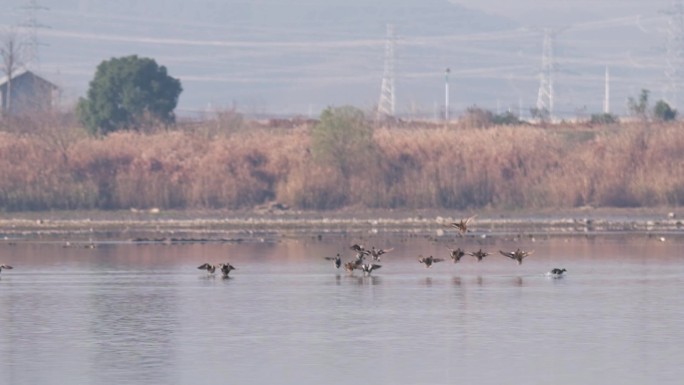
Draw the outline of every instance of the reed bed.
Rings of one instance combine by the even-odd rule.
[[[150,133],[118,132],[103,138],[94,138],[82,135],[59,135],[59,143],[40,133],[0,132],[0,209],[7,211],[19,210],[160,208],[164,209],[249,208],[276,201],[294,208],[307,209],[335,209],[345,207],[391,208],[518,209],[570,208],[590,205],[598,207],[635,207],[676,206],[684,203],[684,124],[674,123],[658,125],[634,124],[606,127],[565,126],[561,127],[507,126],[481,128],[435,127],[413,128],[384,127],[374,129],[373,149],[353,171],[344,173],[332,165],[317,161],[312,155],[309,125],[291,128],[253,127],[238,130],[220,131],[194,128]]]

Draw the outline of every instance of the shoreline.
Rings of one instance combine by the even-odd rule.
[[[66,240],[96,242],[125,242],[167,243],[273,241],[284,238],[335,236],[424,236],[437,238],[458,236],[456,230],[448,225],[463,218],[477,214],[472,226],[473,230],[467,237],[496,237],[553,235],[576,236],[581,235],[640,234],[677,236],[684,235],[684,222],[673,208],[643,209],[585,208],[572,210],[512,211],[508,212],[488,211],[477,213],[464,213],[433,210],[369,210],[301,211],[268,208],[259,210],[225,211],[221,210],[185,211],[136,210],[130,211],[83,211],[4,213],[0,217],[0,239],[5,242],[28,241],[61,241]]]

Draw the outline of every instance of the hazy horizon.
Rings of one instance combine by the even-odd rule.
[[[611,112],[625,114],[627,98],[649,88],[654,100],[664,98],[677,107],[677,94],[666,94],[667,43],[670,0],[659,1],[654,5],[636,1],[545,1],[541,5],[531,1],[467,0],[338,1],[284,0],[227,1],[205,0],[189,3],[176,0],[125,1],[109,2],[101,0],[25,0],[0,17],[0,27],[36,24],[37,58],[29,67],[64,88],[64,104],[71,104],[84,94],[99,62],[114,57],[136,54],[154,59],[182,82],[183,88],[178,108],[179,115],[232,107],[249,114],[316,115],[326,106],[350,104],[370,110],[378,103],[383,73],[386,25],[391,22],[396,32],[395,63],[396,114],[434,117],[444,104],[444,69],[450,67],[450,105],[453,117],[473,105],[497,111],[509,109],[525,113],[536,104],[545,28],[555,31],[554,45],[556,70],[554,78],[556,114],[563,117],[600,112],[603,104],[605,66],[610,68]],[[684,63],[684,52],[678,63]]]

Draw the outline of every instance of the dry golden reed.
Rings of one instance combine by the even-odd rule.
[[[190,128],[150,133],[118,132],[103,138],[94,138],[81,135],[53,135],[47,138],[59,138],[60,143],[53,143],[43,135],[0,131],[0,210],[171,208],[248,208],[275,201],[301,209],[333,209],[347,206],[381,208],[523,209],[528,208],[570,208],[588,205],[605,207],[674,206],[684,203],[684,123],[628,125],[605,127],[566,126],[560,127],[502,126],[477,129],[459,127],[375,128],[373,152],[351,174],[314,160],[311,149],[310,125],[284,129],[252,126],[236,130]]]

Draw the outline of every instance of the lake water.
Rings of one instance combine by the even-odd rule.
[[[663,242],[656,237],[636,235],[539,239],[436,242],[423,238],[354,238],[292,239],[271,243],[144,245],[105,243],[94,249],[62,247],[61,243],[0,243],[0,262],[16,267],[0,274],[0,384],[318,384],[680,384],[684,375],[684,237],[672,235]],[[383,257],[382,268],[369,277],[337,271],[323,257],[343,253],[348,260],[354,256],[347,246],[355,242],[395,249]],[[460,246],[472,252],[480,247],[494,253],[480,263],[468,255],[457,265],[448,260],[427,269],[416,261],[419,254],[448,258],[447,246]],[[229,261],[238,268],[229,278],[211,277],[196,268],[200,263]],[[535,252],[520,266],[496,252],[519,247]],[[552,279],[543,274],[554,267],[564,267],[569,271],[563,279]]]

